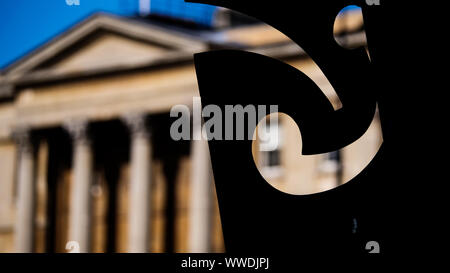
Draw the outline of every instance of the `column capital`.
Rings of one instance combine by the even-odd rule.
[[[149,129],[146,123],[146,119],[147,115],[143,113],[129,113],[122,116],[122,121],[126,124],[130,131],[133,136],[138,136],[147,137],[151,134]]]
[[[31,127],[27,125],[22,125],[15,127],[13,130],[12,136],[21,151],[28,152],[32,151],[31,136]]]
[[[89,128],[89,120],[87,119],[81,118],[83,119],[73,119],[66,121],[63,125],[63,126],[69,133],[73,139],[73,140],[77,142],[79,141],[84,142],[88,142],[89,140],[88,130]]]

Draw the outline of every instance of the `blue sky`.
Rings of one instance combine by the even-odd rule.
[[[4,68],[33,49],[41,45],[53,37],[94,12],[103,11],[123,15],[131,15],[136,13],[138,9],[138,0],[80,0],[80,6],[70,6],[66,4],[66,0],[1,0],[0,3],[0,68]]]

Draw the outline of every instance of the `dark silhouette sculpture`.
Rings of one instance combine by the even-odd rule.
[[[379,98],[379,85],[380,79],[376,41],[378,34],[372,20],[380,7],[366,5],[364,1],[294,1],[290,0],[272,1],[266,0],[250,1],[200,0],[190,1],[226,7],[256,18],[278,29],[301,47],[315,61],[334,88],[342,103],[342,108],[335,111],[329,101],[313,81],[300,71],[280,61],[264,56],[243,51],[225,50],[207,52],[194,55],[199,87],[203,105],[216,104],[224,110],[225,105],[279,105],[279,111],[290,115],[300,128],[304,149],[297,152],[307,155],[330,152],[340,149],[354,142],[366,132],[374,116],[377,102],[380,112],[384,111],[383,101]],[[324,252],[333,253],[366,253],[365,246],[368,241],[384,241],[388,216],[376,200],[389,200],[387,190],[389,180],[381,178],[386,171],[383,160],[386,156],[384,144],[369,166],[351,181],[344,185],[329,191],[312,195],[296,196],[280,192],[266,183],[254,163],[251,149],[252,141],[228,141],[210,140],[209,144],[223,227],[226,250],[230,252],[275,252],[294,249],[306,253]],[[364,48],[344,49],[335,42],[333,35],[334,20],[341,9],[352,4],[362,7],[368,40],[370,60]],[[352,227],[355,220],[359,223],[357,231]],[[381,124],[384,132],[384,117],[381,112]],[[384,134],[385,142],[389,140],[388,135]]]

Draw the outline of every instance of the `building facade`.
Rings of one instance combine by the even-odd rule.
[[[218,252],[225,251],[222,235],[218,204],[214,187],[207,141],[173,141],[170,136],[170,127],[173,120],[169,114],[172,107],[179,104],[192,107],[193,98],[199,95],[192,57],[194,53],[223,48],[247,50],[281,59],[299,69],[317,83],[337,109],[340,103],[327,79],[316,65],[300,48],[279,32],[264,24],[254,24],[208,31],[182,28],[141,20],[98,14],[87,19],[9,67],[0,76],[0,252]],[[324,155],[301,157],[295,151],[300,151],[301,137],[298,128],[288,116],[280,115],[281,144],[276,150],[260,152],[256,140],[253,148],[255,163],[268,182],[281,191],[300,194],[324,191],[346,182],[356,175],[369,163],[381,144],[381,133],[378,118],[374,117],[373,124],[362,138],[342,151]],[[344,34],[341,40],[353,46],[365,45],[360,16],[352,15],[343,20],[337,18],[335,32]]]

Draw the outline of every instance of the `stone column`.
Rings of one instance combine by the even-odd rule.
[[[16,252],[21,253],[28,253],[33,251],[34,235],[34,217],[35,213],[34,209],[35,205],[35,184],[34,175],[35,161],[33,151],[33,147],[30,141],[30,136],[28,128],[22,128],[14,133],[15,135],[18,146],[18,167],[17,178],[18,186],[17,209],[15,232],[15,244]]]
[[[152,179],[151,167],[152,151],[150,139],[150,133],[145,124],[145,115],[139,114],[134,114],[123,117],[130,130],[131,136],[130,175],[128,233],[128,252],[135,253],[149,252],[150,215],[151,195],[151,177]]]
[[[70,133],[73,139],[73,152],[72,171],[73,173],[72,186],[70,194],[71,199],[69,227],[69,241],[74,241],[78,243],[80,252],[83,253],[89,252],[90,248],[91,234],[91,196],[90,192],[93,175],[93,157],[91,145],[88,133],[88,120],[75,120],[67,123],[65,127]]]
[[[201,131],[201,125],[197,124],[194,124],[193,134],[194,135],[191,146],[191,177],[189,219],[189,251],[193,253],[205,253],[211,250],[212,209],[212,196],[213,192],[212,183],[212,172],[208,144],[206,140],[201,139],[200,135]]]

